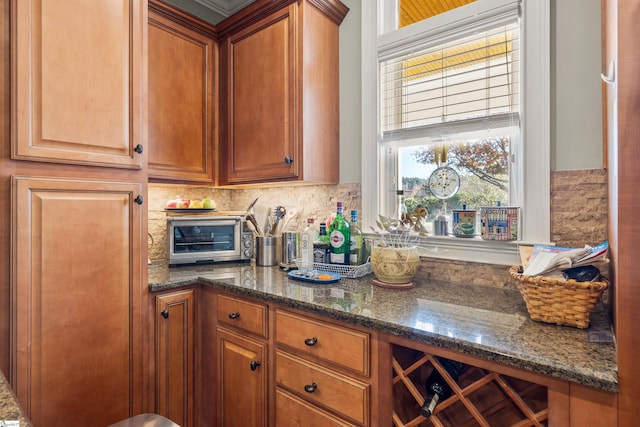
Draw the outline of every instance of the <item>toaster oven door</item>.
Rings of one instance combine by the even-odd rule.
[[[214,220],[175,219],[170,220],[168,229],[169,233],[168,240],[170,264],[178,264],[212,261],[228,261],[240,259],[240,240],[241,222],[239,218],[218,218]]]

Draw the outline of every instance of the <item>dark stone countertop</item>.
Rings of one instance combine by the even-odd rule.
[[[0,421],[19,421],[19,427],[31,427],[32,425],[25,416],[18,402],[14,393],[2,372],[0,370]]]
[[[591,326],[586,330],[531,321],[523,300],[518,290],[461,284],[416,281],[414,289],[402,290],[381,288],[370,284],[371,275],[356,279],[342,279],[338,282],[327,284],[314,284],[292,279],[277,267],[257,267],[252,262],[178,267],[169,268],[165,265],[149,266],[149,290],[155,292],[196,284],[210,286],[317,314],[447,349],[612,392],[618,392],[616,343],[591,342],[587,340],[589,332],[601,330],[611,334],[611,326],[603,307],[599,307],[591,316]]]

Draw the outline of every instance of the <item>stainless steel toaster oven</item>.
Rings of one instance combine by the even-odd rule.
[[[249,261],[254,255],[253,232],[247,228],[245,217],[241,216],[174,216],[168,218],[167,233],[168,254],[169,266],[175,266],[181,264],[187,264],[230,261]]]

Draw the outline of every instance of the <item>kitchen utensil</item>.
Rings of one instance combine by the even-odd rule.
[[[273,220],[271,215],[273,211],[270,207],[267,210],[265,220],[266,220],[264,226],[264,233],[263,233],[265,237],[271,235],[271,228]]]
[[[247,214],[246,217],[247,222],[247,226],[258,236],[262,236],[262,233],[254,215],[252,214]]]
[[[253,208],[253,214],[258,225],[257,229],[263,237],[267,231],[266,226],[267,222],[267,218],[270,214],[270,208],[263,205],[258,205],[256,204]]]
[[[282,233],[284,233],[291,219],[295,217],[297,213],[298,212],[296,208],[291,208],[286,211],[285,217],[282,220],[280,229]]]
[[[248,214],[252,214],[253,212],[253,208],[256,203],[258,199],[258,197],[257,196],[249,206],[248,205],[247,212]]]
[[[274,236],[278,234],[278,226],[280,221],[286,214],[286,208],[282,206],[277,206],[274,211],[274,217],[273,221],[271,225],[270,233],[273,237]]]

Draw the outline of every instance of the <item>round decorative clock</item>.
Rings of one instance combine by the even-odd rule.
[[[457,172],[452,168],[448,166],[442,166],[444,167],[439,167],[433,171],[428,180],[428,186],[432,194],[437,198],[443,200],[450,198],[456,194],[460,187],[460,178]]]

